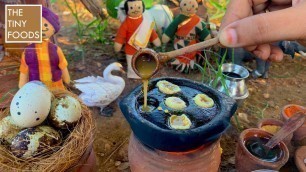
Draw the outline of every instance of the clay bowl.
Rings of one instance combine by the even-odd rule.
[[[133,132],[138,140],[145,145],[152,148],[164,151],[173,152],[179,152],[193,150],[205,144],[213,142],[219,139],[222,134],[230,125],[230,119],[238,107],[235,100],[222,93],[219,92],[203,84],[189,80],[180,78],[159,78],[150,81],[148,90],[148,104],[156,108],[149,113],[141,112],[140,107],[143,103],[142,84],[136,88],[128,95],[120,101],[119,105],[123,114],[129,123]],[[160,92],[156,87],[156,83],[161,80],[166,80],[181,87],[181,92],[171,96],[179,97],[186,102],[187,106],[184,110],[177,112],[169,110],[170,114],[160,110],[156,107],[161,107],[164,109],[168,109],[164,103],[164,100],[169,96]],[[168,122],[171,114],[179,115],[186,114],[192,122],[191,128],[187,130],[174,130],[169,127]],[[194,96],[200,93],[205,93],[214,100],[215,104],[212,108],[199,108],[193,101]]]
[[[283,121],[287,121],[289,118],[289,117],[293,115],[297,112],[302,110],[306,110],[306,108],[302,106],[293,104],[289,104],[289,105],[284,106],[281,112],[280,116]],[[293,140],[299,145],[306,145],[306,121],[302,126],[293,133]]]
[[[265,130],[261,128],[264,126],[269,125],[273,125],[281,127],[284,125],[284,122],[281,121],[276,119],[270,118],[264,118],[266,119],[262,119],[258,124],[258,128],[265,131]],[[291,134],[282,141],[286,144],[287,147],[289,147],[291,146],[291,142],[293,135],[293,133]],[[274,134],[276,133],[272,133],[270,134]]]
[[[278,160],[274,162],[270,162],[256,157],[249,152],[245,145],[245,142],[249,139],[253,137],[266,138],[271,138],[273,135],[265,131],[259,129],[251,128],[253,129],[248,129],[243,131],[240,135],[237,146],[236,155],[236,164],[236,168],[237,172],[242,172],[258,170],[263,169],[278,170],[288,161],[289,157],[289,152],[284,142],[280,142],[279,146],[283,153],[281,155],[278,159]]]
[[[301,146],[303,147],[298,148],[295,154],[295,163],[297,167],[300,170],[298,171],[305,172],[306,170],[306,146]]]

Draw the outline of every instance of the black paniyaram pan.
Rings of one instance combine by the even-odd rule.
[[[143,103],[143,98],[142,85],[137,87],[128,95],[120,101],[120,108],[123,114],[129,123],[136,137],[145,145],[158,150],[173,152],[179,152],[191,150],[205,144],[219,139],[221,135],[230,125],[230,119],[237,109],[237,105],[234,99],[203,84],[189,80],[180,78],[160,78],[152,80],[149,84],[148,99],[148,104],[155,108],[150,112],[143,112],[140,107]],[[192,122],[191,128],[186,130],[176,130],[171,128],[168,123],[171,114],[179,115],[186,114]],[[156,83],[162,79],[177,85],[181,88],[181,92],[173,95],[166,95],[158,90]],[[176,111],[172,110],[165,105],[164,100],[170,96],[179,97],[186,102],[187,107],[181,111]],[[211,108],[200,108],[194,103],[193,98],[200,93],[206,94],[214,100],[215,105]],[[165,112],[166,108],[170,113]],[[161,107],[164,110],[160,110]]]

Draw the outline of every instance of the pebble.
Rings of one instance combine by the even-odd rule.
[[[158,110],[161,111],[163,110],[162,107],[158,107]]]
[[[250,123],[249,119],[248,118],[248,114],[244,113],[238,113],[238,115],[239,119],[240,119],[248,123]]]
[[[264,93],[263,96],[265,99],[269,99],[270,98],[270,94],[268,93]]]
[[[121,166],[121,161],[117,161],[116,160],[115,165],[117,168],[120,164]]]
[[[273,101],[268,101],[269,106],[273,107],[273,108],[277,107],[275,105],[275,102]]]
[[[86,69],[87,68],[83,65],[78,66],[77,67],[76,66],[77,70],[82,71]]]
[[[266,85],[267,83],[265,79],[258,79],[257,82],[261,85]]]
[[[293,100],[289,98],[285,99],[290,102]]]
[[[103,65],[102,64],[98,62],[96,63],[99,68]]]
[[[125,162],[123,163],[122,163],[116,168],[121,171],[128,169],[130,165],[129,162]]]
[[[106,151],[110,150],[111,149],[111,145],[107,143],[106,143],[104,147]]]
[[[248,88],[249,92],[255,92],[255,88],[249,88],[249,90]]]
[[[103,153],[97,153],[99,156],[104,157],[106,155]]]
[[[228,160],[229,163],[235,165],[235,156],[234,156],[230,158]]]

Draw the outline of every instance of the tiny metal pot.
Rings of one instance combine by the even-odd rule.
[[[262,119],[258,124],[258,128],[262,130],[263,130],[262,127],[268,125],[273,125],[281,127],[284,125],[284,122],[281,121],[276,119],[268,118],[264,118],[266,119]],[[291,134],[282,141],[286,144],[287,147],[291,147],[291,142],[293,135],[293,133]],[[272,132],[271,134],[273,134]]]
[[[237,172],[244,172],[258,170],[263,169],[278,170],[288,161],[289,157],[289,152],[284,142],[280,142],[279,147],[280,145],[280,148],[283,152],[283,154],[278,161],[274,162],[269,162],[258,158],[251,154],[248,150],[245,145],[245,140],[246,142],[249,138],[256,137],[266,137],[271,138],[273,135],[265,131],[258,129],[253,128],[245,130],[244,130],[240,135],[237,146],[236,155],[235,154],[236,168]]]
[[[218,91],[229,94],[229,96],[236,100],[238,105],[242,105],[243,101],[249,96],[249,94],[247,86],[245,82],[245,79],[249,77],[249,73],[248,70],[243,67],[242,66],[230,63],[225,63],[227,64],[223,64],[221,69],[223,73],[224,78],[226,87],[225,88],[224,83],[222,83],[220,78],[218,78],[217,85],[216,87]],[[226,73],[230,74],[228,75],[224,74]]]
[[[290,117],[292,115],[299,111],[305,111],[306,109],[305,107],[298,105],[294,104],[291,104],[284,106],[282,109],[280,116],[283,121],[287,121]],[[302,145],[305,146],[306,144],[306,121],[302,126],[293,133],[293,139],[298,145]]]

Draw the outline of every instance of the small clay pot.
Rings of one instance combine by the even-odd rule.
[[[284,106],[282,110],[280,115],[284,122],[288,120],[290,117],[291,116],[295,114],[296,112],[301,111],[305,111],[306,109],[305,107],[298,105],[293,104],[289,104],[289,105]],[[293,139],[297,145],[306,145],[306,121],[302,126],[293,133]]]
[[[305,163],[306,159],[306,146],[301,146],[303,147],[298,148],[295,154],[295,163],[297,167],[300,170],[298,171],[305,172],[306,172],[306,161]]]
[[[262,130],[263,130],[262,127],[268,125],[273,125],[281,127],[284,125],[284,122],[281,121],[276,119],[270,118],[264,118],[266,119],[262,119],[258,124],[258,128]],[[293,133],[291,134],[282,141],[286,144],[286,145],[288,148],[291,147],[291,142],[293,135]],[[271,134],[273,134],[272,132]]]
[[[278,170],[288,161],[289,157],[289,152],[284,142],[280,142],[279,146],[283,154],[276,162],[269,162],[258,158],[250,153],[245,146],[245,141],[246,141],[251,138],[255,137],[266,138],[271,138],[273,135],[265,131],[259,129],[251,128],[253,129],[248,129],[243,131],[240,135],[237,146],[236,155],[236,164],[236,168],[237,172],[244,172],[258,170],[263,169]]]
[[[187,171],[185,172],[201,171],[218,172],[221,161],[221,154],[220,139],[212,143],[204,145],[197,149],[186,152],[168,152],[152,149],[144,145],[132,134],[130,138],[129,146],[128,150],[128,154],[130,166],[132,172],[168,172]]]

